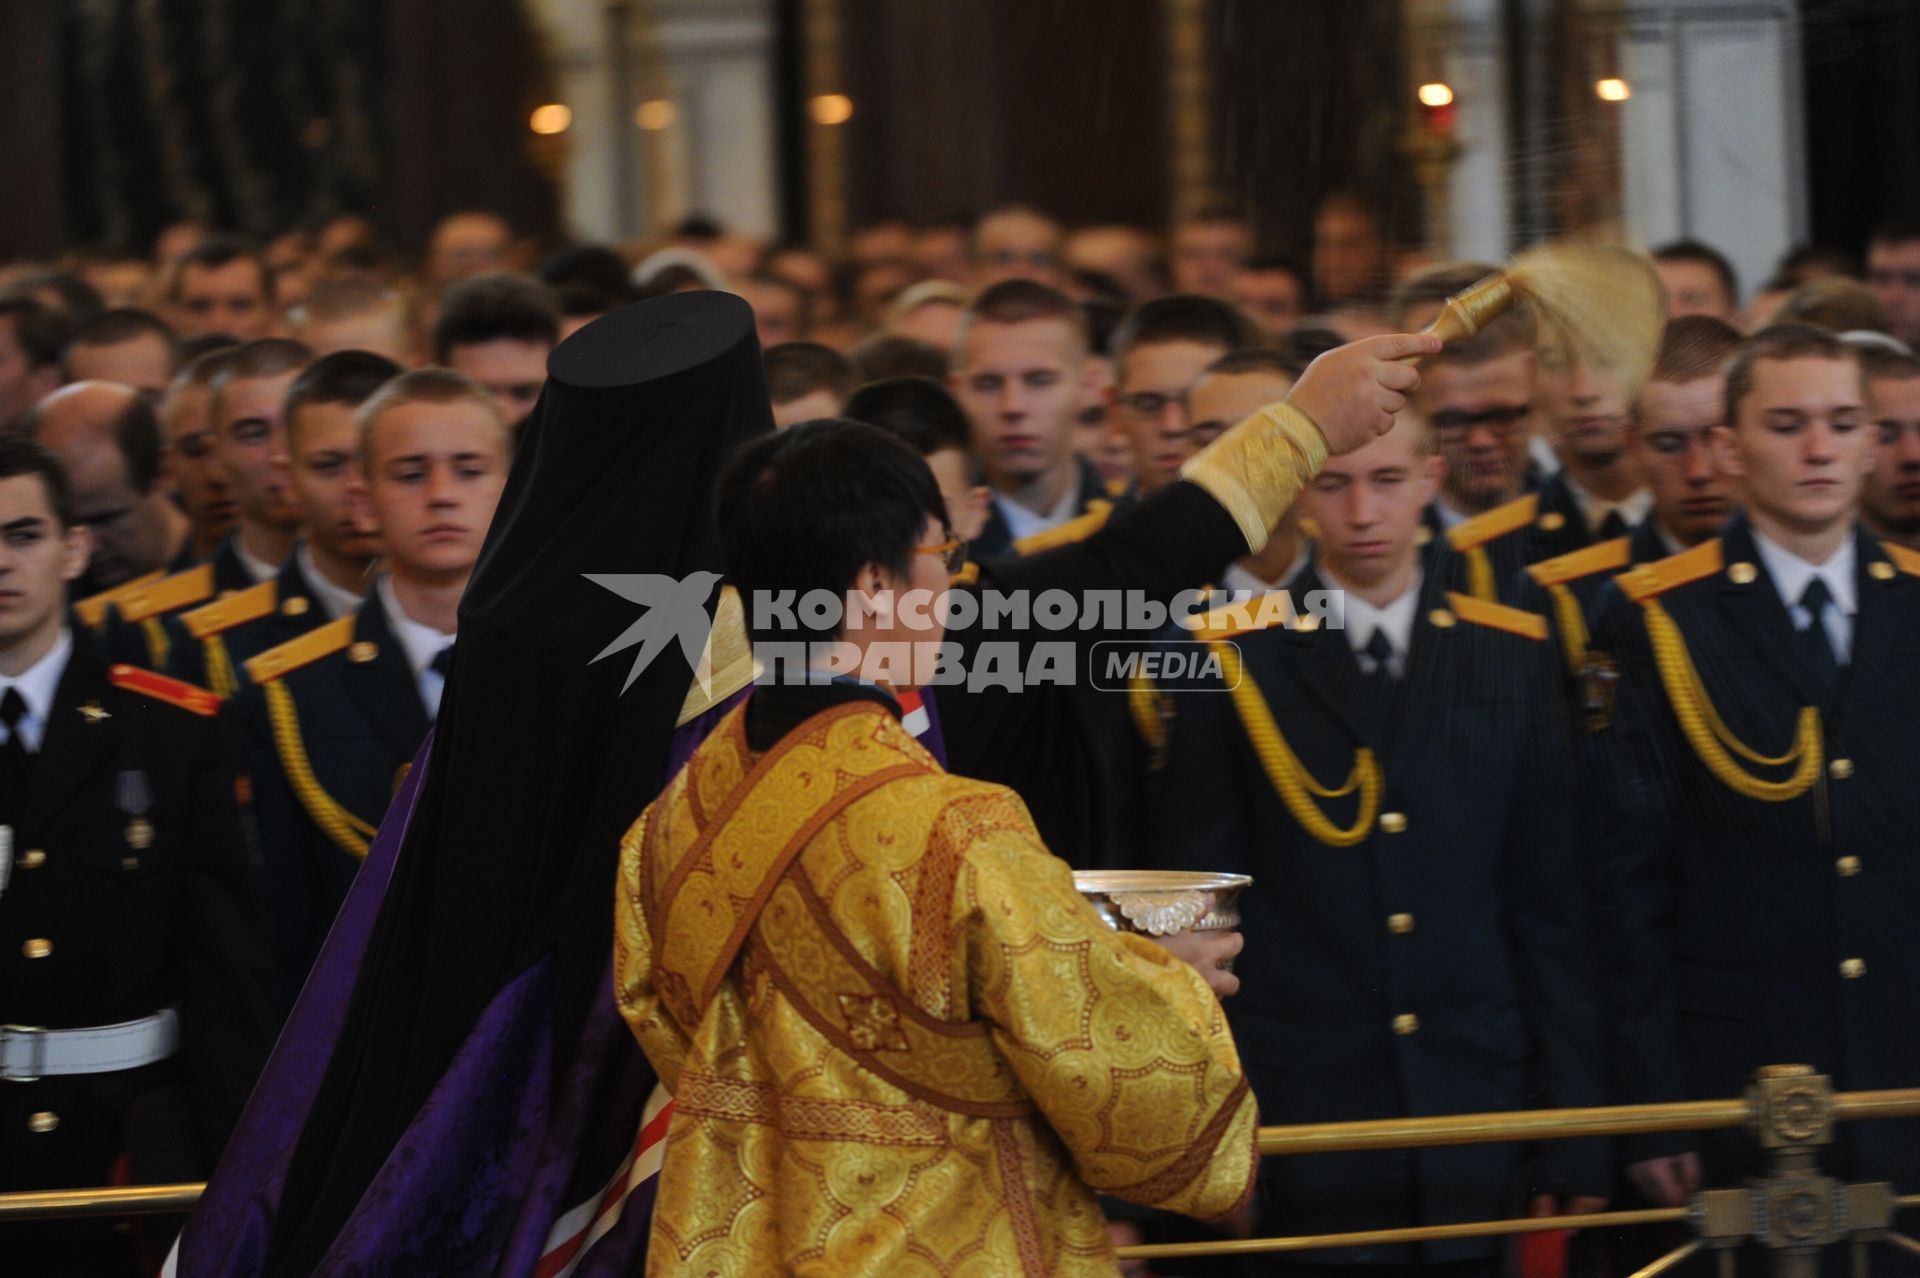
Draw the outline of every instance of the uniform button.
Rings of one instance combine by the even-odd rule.
[[[54,1131],[60,1123],[60,1118],[56,1113],[49,1111],[40,1111],[32,1114],[28,1119],[27,1125],[31,1131],[37,1134],[45,1134]]]
[[[1839,968],[1842,978],[1852,980],[1864,976],[1866,969],[1865,960],[1855,957],[1843,960]]]
[[[41,849],[35,848],[26,850],[20,857],[19,862],[20,867],[24,869],[37,869],[46,862],[46,853]]]
[[[1753,564],[1746,562],[1736,562],[1728,567],[1727,575],[1734,583],[1743,585],[1752,583],[1757,577],[1757,570]]]
[[[1849,779],[1853,774],[1854,768],[1850,759],[1844,758],[1834,758],[1829,764],[1828,770],[1830,778],[1837,781]]]
[[[1410,933],[1414,930],[1415,923],[1414,916],[1409,913],[1396,913],[1388,917],[1387,925],[1390,933],[1397,935],[1404,935]]]
[[[1841,877],[1851,877],[1859,874],[1861,867],[1860,857],[1847,855],[1836,859],[1836,869]]]
[[[1401,812],[1388,812],[1382,814],[1379,819],[1380,828],[1386,833],[1393,834],[1404,832],[1408,825],[1408,818]]]
[[[1409,1013],[1405,1013],[1396,1016],[1393,1020],[1392,1027],[1395,1034],[1403,1036],[1408,1036],[1417,1032],[1419,1028],[1419,1021],[1416,1015]]]
[[[53,952],[53,946],[51,941],[45,938],[33,938],[26,941],[22,946],[22,951],[26,958],[35,960],[47,957]]]

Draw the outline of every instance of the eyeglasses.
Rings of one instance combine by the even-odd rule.
[[[933,545],[914,548],[916,554],[937,555],[941,557],[943,565],[950,576],[959,573],[965,566],[968,556],[968,543],[966,539],[956,537]]]
[[[1451,438],[1462,436],[1474,426],[1484,426],[1497,434],[1508,434],[1524,423],[1532,415],[1533,407],[1531,403],[1491,408],[1476,413],[1454,410],[1445,410],[1431,415],[1430,424],[1437,433]]]
[[[1161,415],[1169,405],[1176,406],[1185,412],[1186,404],[1185,395],[1170,395],[1148,391],[1142,391],[1119,396],[1115,402],[1128,413],[1144,418],[1155,418]]]

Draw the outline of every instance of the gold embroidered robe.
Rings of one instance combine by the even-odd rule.
[[[1075,890],[1067,866],[1044,849],[1019,798],[1002,787],[951,776],[877,703],[856,701],[817,714],[762,756],[748,750],[742,710],[725,720],[624,839],[616,909],[615,982],[619,1007],[676,1100],[654,1216],[648,1273],[750,1276],[1112,1275],[1117,1270],[1094,1191],[1206,1218],[1228,1214],[1252,1187],[1257,1116],[1220,1007],[1197,973],[1145,940],[1109,931]]]

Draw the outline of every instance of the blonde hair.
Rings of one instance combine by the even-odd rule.
[[[355,418],[360,462],[364,468],[368,459],[368,441],[380,415],[388,410],[410,404],[433,404],[444,405],[470,403],[482,409],[499,430],[504,443],[511,444],[511,431],[505,411],[495,396],[472,378],[449,369],[435,367],[410,371],[390,380],[360,406]]]

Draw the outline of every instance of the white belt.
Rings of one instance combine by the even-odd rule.
[[[86,1075],[132,1069],[159,1062],[171,1056],[179,1047],[179,1013],[170,1008],[143,1018],[106,1026],[52,1030],[20,1025],[0,1026],[0,1080],[29,1081],[48,1076]]]

